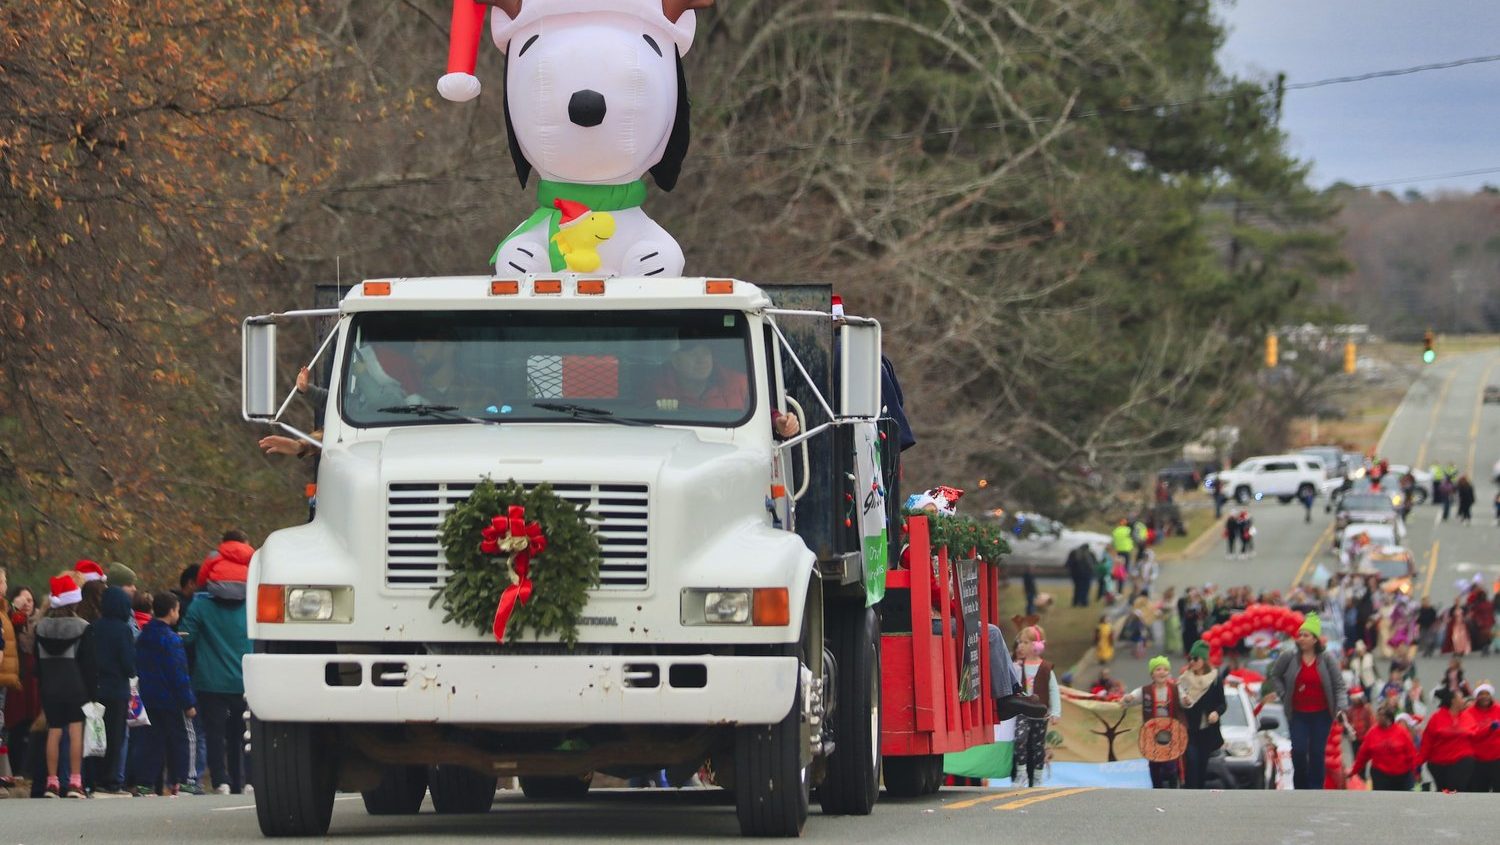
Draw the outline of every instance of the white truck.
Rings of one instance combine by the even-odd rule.
[[[251,712],[252,780],[260,828],[268,836],[325,834],[336,790],[361,792],[371,814],[416,814],[428,791],[437,813],[487,812],[499,777],[517,776],[528,798],[582,798],[595,771],[626,777],[665,770],[679,784],[709,762],[716,782],[733,790],[744,834],[797,836],[816,786],[825,813],[870,813],[880,781],[880,639],[875,605],[883,591],[897,454],[882,404],[881,326],[871,319],[835,317],[829,286],[761,286],[728,279],[594,278],[566,275],[505,280],[484,276],[370,280],[357,285],[333,308],[257,316],[244,320],[243,416],[312,439],[287,421],[286,371],[278,378],[277,328],[303,318],[333,325],[319,350],[329,393],[321,435],[316,515],[309,523],[271,533],[251,563],[246,695]],[[574,648],[551,638],[496,639],[449,621],[430,601],[449,573],[437,533],[445,515],[485,478],[551,487],[598,518],[602,584],[590,592]],[[662,396],[662,380],[696,380],[707,371],[714,399],[695,403]],[[780,440],[773,434],[773,413],[798,415],[802,433]]]

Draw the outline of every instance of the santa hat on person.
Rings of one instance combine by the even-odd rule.
[[[561,212],[561,217],[558,225],[560,229],[565,229],[577,223],[591,213],[591,209],[582,203],[557,197],[554,201],[554,207]]]
[[[651,25],[675,44],[679,55],[685,55],[692,45],[696,29],[696,10],[712,6],[713,0],[454,0],[450,31],[450,46],[446,73],[438,82],[438,91],[445,98],[459,103],[479,96],[481,85],[475,74],[485,14],[490,9],[492,40],[501,51],[505,52],[513,35],[545,18],[563,15],[610,13],[632,15]]]
[[[102,565],[94,561],[86,559],[83,559],[76,562],[74,569],[82,578],[86,582],[98,580],[101,581],[107,581],[107,575]]]
[[[50,603],[52,608],[59,608],[78,604],[82,599],[81,588],[70,575],[64,574],[50,578],[50,585],[51,596]]]

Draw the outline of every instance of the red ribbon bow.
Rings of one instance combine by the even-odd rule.
[[[538,522],[525,522],[525,512],[523,506],[510,506],[506,515],[496,515],[490,525],[482,530],[481,552],[493,555],[508,554],[512,583],[502,593],[494,619],[493,632],[497,642],[503,643],[506,626],[517,604],[525,605],[533,592],[533,583],[529,577],[529,567],[532,558],[544,551],[547,542]]]

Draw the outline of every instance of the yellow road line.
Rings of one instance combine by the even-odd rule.
[[[1334,528],[1331,523],[1319,536],[1303,561],[1292,581],[1292,588],[1298,587],[1311,566],[1312,562],[1325,545],[1331,541]]]
[[[1480,382],[1479,389],[1476,394],[1469,435],[1470,443],[1467,464],[1467,475],[1472,479],[1475,475],[1475,463],[1480,423],[1482,415],[1484,390],[1496,365],[1496,361],[1492,359]]]
[[[1429,553],[1428,569],[1423,588],[1422,597],[1426,598],[1430,597],[1430,591],[1437,568],[1438,555],[1440,546],[1440,542],[1435,539]]]
[[[1098,788],[1090,787],[1081,787],[1061,790],[1044,794],[1032,796],[991,808],[998,811],[1021,809],[1038,803],[1081,793],[1092,791]]]
[[[1430,442],[1435,428],[1438,416],[1445,402],[1452,384],[1459,370],[1455,367],[1444,383],[1437,400],[1433,405],[1424,437],[1416,459],[1411,465],[1413,469],[1419,468],[1426,464],[1426,459]]]
[[[1002,791],[976,798],[945,805],[944,810],[956,810],[965,809],[982,804],[996,801],[1014,799],[1025,793],[1021,789],[1009,789]]]

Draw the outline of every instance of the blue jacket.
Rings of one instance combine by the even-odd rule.
[[[133,616],[129,596],[120,587],[108,587],[102,598],[102,616],[92,624],[98,674],[97,701],[125,701],[130,696],[129,679],[136,674],[135,638],[130,623]]]
[[[184,710],[197,706],[191,686],[185,649],[179,636],[163,620],[153,618],[136,641],[136,665],[139,678],[139,692],[148,712],[155,710]]]
[[[247,635],[246,602],[225,600],[210,596],[195,598],[182,625],[182,637],[194,650],[193,687],[195,691],[240,695],[244,694],[242,658],[251,651]]]

